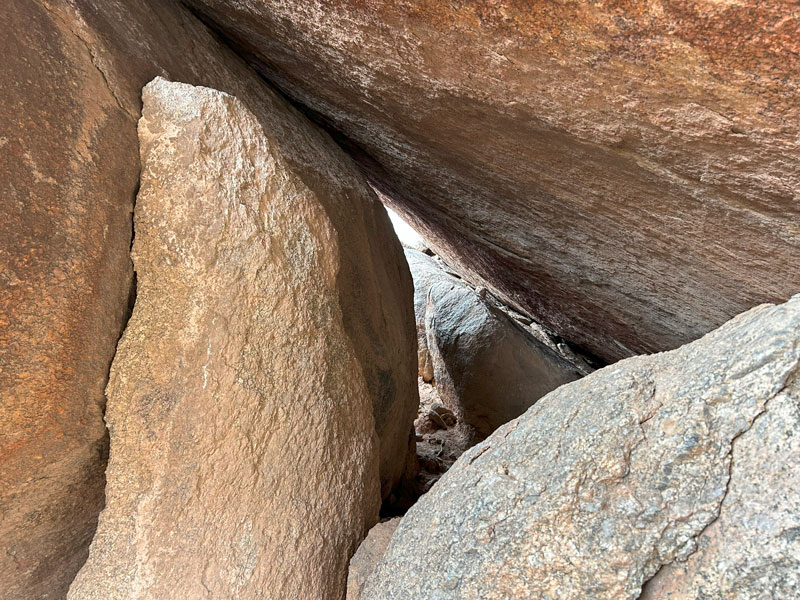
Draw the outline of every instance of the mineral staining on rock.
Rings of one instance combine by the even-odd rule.
[[[3,90],[0,94],[0,596],[3,600],[62,599],[72,578],[84,562],[103,502],[104,471],[108,445],[103,419],[104,388],[117,340],[124,325],[132,276],[129,257],[132,190],[136,183],[137,145],[125,145],[125,133],[135,133],[91,62],[85,44],[70,33],[57,14],[62,10],[31,0],[7,0],[0,11],[0,80]]]
[[[521,417],[499,429],[484,442],[467,451],[402,520],[382,560],[368,582],[362,598],[374,600],[406,599],[537,598],[626,600],[640,597],[644,585],[647,600],[703,597],[748,599],[792,597],[800,568],[796,531],[799,525],[800,485],[796,471],[796,432],[800,426],[798,371],[800,360],[800,299],[799,295],[783,305],[760,305],[693,343],[667,353],[632,358],[596,372],[549,394]]]
[[[409,433],[417,408],[411,278],[382,208],[359,171],[334,142],[285,101],[180,2],[160,0],[70,0],[6,0],[0,12],[0,82],[0,285],[0,595],[4,600],[63,599],[74,576],[85,561],[103,504],[108,437],[103,421],[105,389],[116,346],[131,310],[133,272],[130,257],[133,209],[140,171],[137,123],[140,116],[142,87],[157,75],[225,91],[237,97],[259,118],[275,149],[325,205],[325,210],[339,235],[339,305],[371,398],[380,443],[382,492],[385,496],[403,478],[411,451]]]
[[[507,0],[452,2],[424,0],[373,2],[347,0],[190,0],[268,79],[344,135],[402,216],[410,220],[437,252],[501,298],[607,361],[673,348],[689,342],[757,303],[783,301],[796,291],[800,273],[800,112],[800,24],[794,3],[777,0],[709,0],[554,2]]]
[[[112,441],[105,506],[87,562],[70,588],[70,600],[115,600],[193,598],[263,598],[266,590],[275,598],[343,598],[348,559],[369,526],[376,521],[379,502],[378,449],[370,396],[351,341],[344,329],[337,288],[340,265],[339,237],[319,200],[277,152],[258,120],[235,98],[223,92],[157,79],[145,86],[140,124],[142,176],[135,214],[135,240],[132,252],[139,285],[134,311],[114,359],[108,389],[107,421]]]

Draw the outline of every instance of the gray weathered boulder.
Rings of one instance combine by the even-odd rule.
[[[370,600],[485,599],[535,598],[628,600],[640,597],[644,585],[648,600],[667,598],[761,599],[795,597],[800,569],[800,479],[797,472],[800,388],[800,295],[783,305],[760,305],[695,342],[671,352],[628,359],[554,391],[522,416],[464,454],[434,487],[405,515],[362,597]]]
[[[458,420],[473,429],[477,439],[483,439],[500,426],[522,414],[540,398],[558,387],[581,377],[581,373],[572,365],[517,324],[498,308],[486,302],[472,289],[462,284],[438,283],[430,287],[425,317],[427,344],[433,366],[435,386],[443,402],[455,412]]]
[[[677,561],[664,566],[646,585],[640,600],[728,599],[733,598],[744,600],[786,599],[795,597],[800,589],[800,417],[796,374],[783,393],[771,400],[768,410],[758,417],[751,429],[739,438],[733,448],[730,479],[719,515],[697,539],[697,550],[685,561]]]
[[[579,378],[581,374],[573,365],[537,339],[461,280],[445,272],[434,259],[418,251],[406,249],[405,253],[414,279],[415,295],[414,305],[418,336],[418,373],[427,381],[432,379],[442,401],[455,412],[459,422],[467,425],[477,439],[483,439],[501,425],[521,415],[540,398],[561,385]]]
[[[368,386],[339,306],[340,232],[334,228],[323,203],[276,150],[258,120],[239,100],[220,91],[156,79],[143,89],[143,116],[139,123],[142,175],[134,218],[135,238],[132,252],[138,284],[134,310],[112,363],[106,417],[111,438],[105,504],[87,561],[70,588],[68,599],[83,600],[238,598],[303,598],[324,600],[344,597],[348,559],[377,517],[380,502],[379,449]]]
[[[412,276],[414,288],[414,308],[417,336],[418,375],[426,382],[432,382],[434,375],[434,369],[431,355],[428,347],[425,323],[428,300],[428,292],[435,283],[447,282],[455,285],[459,285],[459,279],[445,272],[437,261],[423,252],[416,249],[405,248],[404,251]]]

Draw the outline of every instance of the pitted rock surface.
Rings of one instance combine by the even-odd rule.
[[[800,406],[796,374],[795,381],[787,386],[783,393],[769,401],[766,411],[755,420],[751,428],[736,440],[732,456],[731,477],[719,515],[697,540],[697,550],[685,561],[666,564],[646,586],[640,600],[682,600],[687,598],[752,600],[790,598],[795,596],[800,587],[800,475],[798,468],[800,461]]]
[[[87,562],[70,588],[68,598],[75,600],[263,598],[266,589],[275,598],[343,598],[349,557],[377,516],[380,498],[378,441],[373,422],[371,397],[339,307],[340,233],[333,228],[321,202],[277,152],[258,120],[235,98],[219,91],[156,79],[143,89],[143,115],[139,125],[143,173],[134,217],[135,239],[132,252],[138,285],[135,309],[114,357],[108,389],[107,418],[111,441],[105,504]]]
[[[385,496],[404,476],[410,455],[409,432],[417,411],[411,277],[384,211],[358,170],[331,139],[290,106],[180,2],[157,0],[6,0],[0,13],[0,80],[4,81],[0,102],[0,378],[0,593],[4,600],[61,599],[85,558],[103,505],[108,438],[103,422],[104,391],[116,345],[129,315],[134,287],[130,255],[133,207],[140,174],[137,122],[140,116],[142,87],[156,76],[221,90],[236,96],[258,117],[275,148],[327,206],[326,210],[337,231],[351,231],[340,239],[340,307],[370,391],[381,448],[382,491]]]

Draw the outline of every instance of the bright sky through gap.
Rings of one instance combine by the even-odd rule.
[[[398,215],[394,211],[387,207],[385,207],[389,216],[397,236],[403,245],[411,247],[415,247],[425,245],[425,243],[419,234]]]

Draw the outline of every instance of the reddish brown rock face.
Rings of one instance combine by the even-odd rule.
[[[135,135],[135,125],[117,105],[79,39],[70,32],[66,24],[33,2],[14,1],[1,12],[0,29],[4,32],[0,70],[4,90],[0,98],[0,206],[0,432],[0,596],[8,599],[62,597],[70,580],[84,560],[103,499],[103,467],[108,446],[102,416],[107,373],[128,306],[131,278],[129,250],[133,193],[137,180],[137,148],[126,143],[126,135]]]
[[[800,13],[788,2],[751,0],[548,2],[498,0],[494,2],[265,0],[191,0],[268,77],[350,139],[370,174],[395,200],[396,208],[427,234],[440,252],[507,300],[610,361],[633,353],[671,348],[695,338],[757,302],[785,300],[800,284],[798,89],[800,81]]]
[[[108,370],[129,309],[132,288],[131,215],[139,177],[137,128],[142,86],[159,74],[181,82],[212,87],[234,95],[262,120],[282,154],[312,191],[329,190],[334,180],[344,206],[326,206],[334,226],[375,232],[375,237],[346,235],[340,249],[345,264],[338,277],[345,331],[352,339],[372,398],[381,446],[381,475],[384,494],[402,475],[417,402],[411,279],[398,245],[391,251],[389,222],[361,177],[333,143],[272,93],[242,61],[215,39],[202,24],[177,3],[140,0],[77,0],[69,3],[11,0],[0,11],[3,92],[0,96],[0,467],[0,594],[4,600],[63,598],[87,551],[103,501],[103,474],[107,444],[103,418]]]

